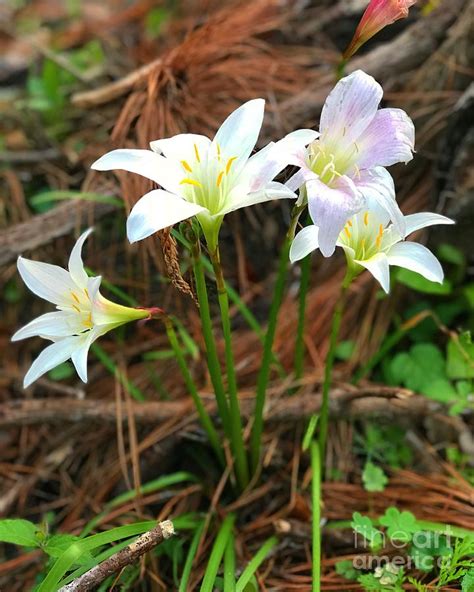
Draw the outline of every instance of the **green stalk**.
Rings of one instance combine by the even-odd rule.
[[[321,458],[321,468],[324,467],[325,452],[326,446],[329,418],[329,394],[332,377],[332,372],[342,315],[346,298],[347,290],[353,278],[353,272],[348,268],[342,284],[341,292],[336,305],[333,315],[331,328],[329,349],[326,360],[322,396],[322,403],[320,411],[318,444]]]
[[[312,440],[310,448],[312,475],[311,491],[312,507],[312,592],[320,592],[321,574],[321,530],[320,526],[321,520],[321,515],[320,511],[321,505],[321,457],[318,443],[314,440]]]
[[[222,465],[225,466],[225,456],[220,444],[220,440],[209,415],[203,404],[182,352],[172,321],[169,317],[165,317],[164,322],[168,338],[179,366],[188,391],[192,398],[199,416],[202,425],[207,433],[209,441]]]
[[[225,344],[225,351],[228,386],[230,414],[231,439],[234,456],[237,479],[242,490],[248,485],[249,477],[248,464],[244,445],[241,418],[234,358],[232,348],[232,340],[229,309],[229,302],[220,259],[219,246],[215,250],[211,255],[211,261],[213,266],[218,293],[218,299],[220,308],[221,320]]]
[[[304,339],[305,318],[307,295],[309,287],[310,272],[311,266],[311,255],[307,255],[303,260],[301,264],[301,275],[299,289],[298,316],[297,334],[296,339],[295,349],[294,368],[295,378],[298,379],[302,377],[303,372],[305,348]]]
[[[273,355],[272,350],[276,329],[279,310],[282,302],[283,296],[289,264],[289,258],[290,240],[286,238],[281,251],[276,282],[274,288],[274,292],[270,310],[267,331],[265,337],[263,353],[261,364],[257,380],[255,409],[254,414],[254,421],[251,434],[251,464],[253,473],[257,470],[260,460],[261,440],[263,428],[263,414],[266,396],[266,392],[270,373],[271,363]]]
[[[199,244],[197,239],[193,249],[193,265],[196,287],[197,296],[199,304],[202,329],[206,348],[207,358],[207,363],[216,398],[218,410],[227,437],[231,440],[231,434],[229,412],[225,394],[220,365],[213,333],[205,277],[201,261]]]

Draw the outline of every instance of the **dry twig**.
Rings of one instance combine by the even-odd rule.
[[[174,535],[174,527],[172,522],[167,520],[159,523],[151,530],[143,534],[135,541],[90,570],[67,585],[60,588],[59,592],[88,592],[96,587],[108,577],[129,565],[163,541]]]

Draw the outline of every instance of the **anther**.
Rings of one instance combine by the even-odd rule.
[[[364,225],[366,226],[368,225],[369,213],[370,212],[365,212],[364,217]]]
[[[202,184],[196,180],[190,178],[186,178],[182,180],[181,180],[180,184],[187,184],[195,186],[200,187],[202,188]]]
[[[226,165],[226,169],[225,171],[228,175],[231,168],[233,163],[237,158],[238,157],[230,157]]]
[[[180,161],[184,169],[189,172],[192,172],[192,170],[190,166],[187,162],[186,160],[182,160]]]
[[[79,304],[80,304],[80,301],[78,297],[73,290],[72,292],[71,290],[71,294],[74,300]]]
[[[219,186],[221,185],[224,173],[225,172],[221,171],[218,176],[216,181],[217,187],[221,187]]]
[[[201,162],[199,153],[198,148],[196,142],[194,145],[194,149],[197,162],[199,163]]]

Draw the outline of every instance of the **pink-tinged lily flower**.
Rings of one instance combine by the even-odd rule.
[[[219,230],[225,214],[243,207],[275,199],[296,198],[295,194],[284,185],[273,181],[274,177],[288,164],[284,150],[286,144],[272,143],[257,153],[252,155],[263,121],[265,103],[263,99],[255,99],[244,104],[228,116],[212,140],[202,135],[190,134],[180,134],[170,138],[150,142],[151,150],[122,149],[111,151],[93,163],[92,168],[101,171],[120,169],[139,174],[150,179],[162,187],[149,192],[140,199],[132,210],[127,222],[127,232],[130,242],[141,240],[160,230],[194,216],[199,220],[211,252],[216,247]],[[309,131],[310,135],[305,131],[308,143],[314,132]]]
[[[326,99],[320,119],[320,136],[306,147],[301,146],[294,151],[291,163],[301,168],[286,184],[293,190],[304,187],[303,194],[307,195],[309,212],[313,221],[319,228],[319,244],[322,254],[327,257],[334,252],[336,241],[347,220],[354,214],[365,208],[368,199],[373,199],[386,210],[401,236],[405,235],[403,216],[396,202],[393,178],[384,167],[411,160],[414,147],[414,124],[403,110],[391,108],[378,109],[383,93],[382,87],[370,76],[359,70],[340,80]]]
[[[373,208],[358,213],[348,220],[338,238],[337,245],[343,249],[349,266],[356,275],[366,268],[381,285],[387,294],[390,288],[389,266],[403,267],[420,274],[432,282],[442,283],[444,275],[438,259],[423,245],[413,242],[404,242],[394,225],[390,223],[388,213],[373,203]],[[296,235],[290,250],[290,260],[294,263],[320,247],[319,236],[321,232],[315,224],[306,227]],[[453,220],[435,213],[417,213],[403,217],[407,235],[415,231],[429,226],[441,224],[454,224]]]
[[[82,246],[93,229],[89,229],[80,236],[71,253],[69,260],[68,271],[58,266],[19,257],[17,262],[18,270],[27,287],[38,296],[56,305],[57,310],[42,315],[17,331],[12,337],[12,342],[35,336],[40,336],[53,342],[40,353],[24,377],[24,389],[48,371],[67,360],[71,359],[81,380],[87,383],[87,359],[89,348],[96,339],[111,330],[130,321],[149,318],[151,310],[131,308],[116,304],[103,297],[99,291],[101,277],[88,277],[81,256]]]
[[[385,27],[392,24],[396,21],[407,17],[409,12],[409,8],[415,4],[417,0],[371,0],[364,13],[354,35],[353,39],[344,53],[344,59],[347,60],[368,40]]]

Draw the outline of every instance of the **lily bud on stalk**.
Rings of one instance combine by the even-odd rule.
[[[24,381],[25,388],[47,372],[67,360],[71,359],[81,380],[87,383],[87,356],[90,347],[95,340],[107,332],[130,321],[150,318],[154,309],[139,309],[123,306],[110,301],[101,295],[99,291],[101,277],[88,277],[81,256],[82,246],[93,229],[89,229],[82,234],[75,244],[69,259],[68,271],[58,266],[19,257],[17,265],[21,277],[30,290],[40,297],[56,305],[57,310],[42,315],[17,331],[12,337],[12,342],[37,335],[53,342],[40,353],[25,376]]]
[[[345,52],[343,56],[345,60],[349,59],[364,43],[385,27],[392,24],[396,21],[407,17],[411,6],[415,4],[416,0],[371,0],[363,15],[352,40]]]

